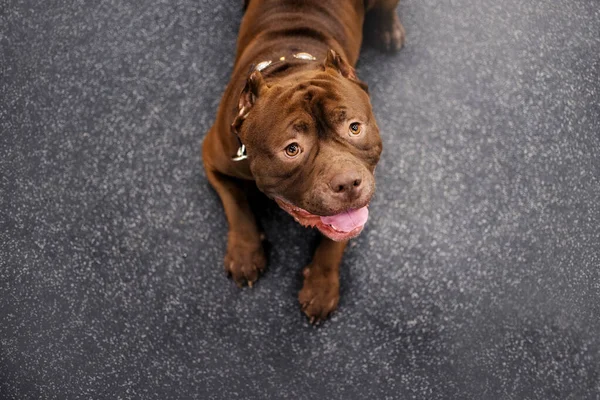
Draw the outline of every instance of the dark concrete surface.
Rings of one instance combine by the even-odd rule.
[[[297,304],[301,268],[308,262],[317,234],[302,228],[272,204],[261,207],[260,216],[271,242],[270,269],[253,289],[239,290],[222,272],[227,227],[218,198],[206,182],[199,158],[200,143],[213,118],[231,69],[237,30],[242,13],[239,1],[160,0],[156,1],[0,1],[0,399],[599,399],[600,393],[600,8],[597,0],[405,0],[398,9],[407,32],[407,47],[394,57],[366,48],[359,63],[359,74],[369,84],[385,147],[377,173],[378,190],[366,231],[349,246],[342,268],[340,310],[320,328],[310,327]]]

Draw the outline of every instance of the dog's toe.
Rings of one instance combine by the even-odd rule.
[[[315,273],[312,273],[310,268],[304,270],[303,274],[305,277],[303,287],[298,296],[302,311],[306,314],[311,324],[314,324],[324,320],[337,308],[339,300],[339,282],[337,276],[332,276],[321,273],[316,273],[319,269],[315,269]]]
[[[381,16],[371,20],[370,26],[367,30],[367,34],[374,45],[387,52],[397,52],[404,46],[405,40],[405,31],[397,15],[394,13],[390,15]]]
[[[246,285],[252,287],[266,267],[266,259],[261,241],[254,242],[242,241],[230,238],[227,253],[224,262],[225,270],[239,287]]]
[[[383,45],[385,50],[389,52],[396,52],[400,50],[403,46],[405,41],[405,31],[397,15],[394,14],[392,22],[388,26],[383,28]]]

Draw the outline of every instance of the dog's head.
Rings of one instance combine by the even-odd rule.
[[[269,86],[257,70],[251,74],[241,95],[239,105],[240,112],[232,127],[246,147],[251,170],[259,189],[272,198],[301,224],[318,228],[325,235],[335,240],[345,240],[360,234],[368,216],[367,207],[375,191],[374,171],[382,150],[382,144],[365,84],[359,81],[353,68],[334,52],[330,51],[325,61],[318,68],[287,75]]]

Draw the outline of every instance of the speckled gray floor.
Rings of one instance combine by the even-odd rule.
[[[406,49],[391,57],[366,48],[359,64],[360,76],[369,83],[385,146],[378,172],[379,188],[366,231],[348,249],[343,268],[340,310],[321,328],[309,327],[297,304],[301,267],[308,262],[317,235],[302,228],[270,203],[259,211],[272,245],[269,271],[253,290],[239,290],[223,273],[221,261],[225,248],[226,225],[220,202],[205,180],[198,151],[229,76],[241,12],[240,1],[0,1],[0,399],[541,399],[600,399],[600,9],[596,0],[405,0],[398,9],[408,33]]]

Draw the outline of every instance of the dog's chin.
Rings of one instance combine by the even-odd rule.
[[[316,228],[325,236],[335,241],[343,241],[351,239],[359,235],[362,231],[368,217],[368,203],[355,209],[350,209],[334,216],[321,216],[311,213],[280,198],[275,197],[275,200],[279,206],[294,218],[297,222],[306,227]],[[335,219],[343,214],[351,223],[343,223],[336,227]],[[355,217],[353,222],[351,217]]]

